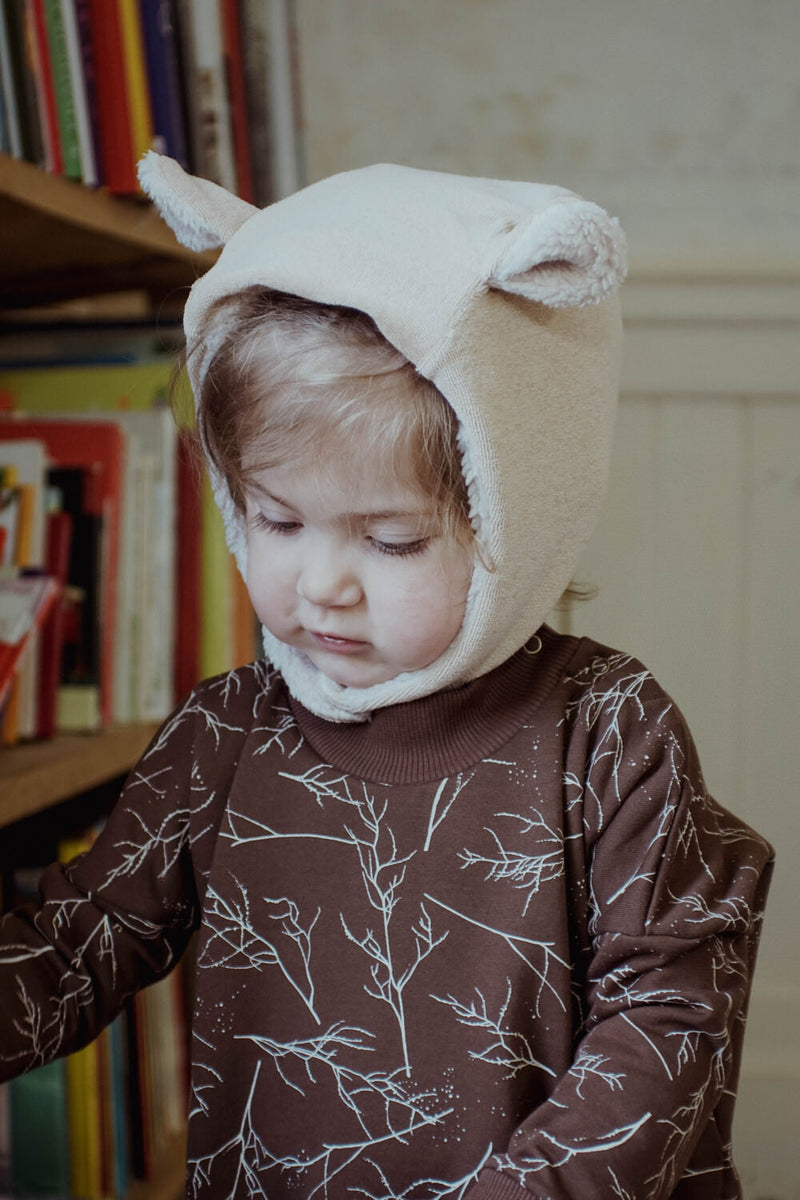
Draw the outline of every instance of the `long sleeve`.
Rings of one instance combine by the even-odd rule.
[[[584,1029],[569,1070],[514,1135],[506,1152],[496,1156],[469,1193],[470,1200],[509,1200],[525,1196],[561,1200],[603,1196],[657,1200],[668,1197],[727,1197],[737,1194],[730,1156],[730,1125],[747,1000],[770,869],[771,847],[707,796],[690,736],[679,715],[645,674],[631,669],[612,686],[590,686],[571,716],[574,724],[566,781],[568,804],[582,815],[580,837],[588,860]]]
[[[91,850],[67,865],[53,864],[42,875],[39,900],[5,916],[0,927],[0,1078],[10,1077],[87,1044],[115,1017],[131,994],[166,974],[184,951],[198,918],[198,899],[225,792],[225,774],[232,772],[236,757],[215,757],[214,731],[200,695],[193,695],[166,721],[126,783],[123,794]]]

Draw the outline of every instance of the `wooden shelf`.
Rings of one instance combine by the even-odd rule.
[[[118,726],[98,734],[63,735],[46,742],[26,744],[0,751],[0,827],[40,811],[125,773],[135,764],[157,728],[156,723],[142,725]]]
[[[214,253],[197,254],[180,245],[151,204],[136,197],[117,197],[50,174],[29,163],[0,154],[0,248],[3,282],[1,308],[25,307],[111,292],[145,289],[161,295],[186,289],[216,260]]]

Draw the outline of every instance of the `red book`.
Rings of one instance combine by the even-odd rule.
[[[48,169],[55,174],[64,174],[64,162],[61,146],[56,97],[44,6],[44,0],[27,0],[31,34],[35,79]]]
[[[46,619],[58,595],[58,584],[48,576],[39,575],[29,576],[23,575],[15,578],[0,580],[0,710],[9,695],[20,660],[33,633]]]
[[[222,0],[222,16],[225,60],[229,97],[234,154],[236,166],[237,190],[240,197],[250,203],[254,203],[254,189],[248,126],[248,112],[245,85],[245,65],[239,0]]]
[[[115,0],[90,0],[90,23],[92,40],[100,150],[105,184],[111,192],[122,194],[135,193],[138,189],[129,100],[125,86],[126,70],[119,8]]]
[[[34,438],[43,442],[52,463],[58,466],[87,469],[87,481],[84,494],[84,505],[87,512],[102,519],[104,529],[100,632],[100,696],[101,718],[104,724],[110,723],[112,715],[113,671],[121,506],[124,483],[125,453],[124,433],[118,424],[112,421],[55,419],[21,419],[0,417],[0,440]]]
[[[63,642],[65,611],[61,594],[42,625],[40,641],[40,671],[37,722],[37,737],[48,738],[54,735],[56,728],[57,693],[61,675],[61,657]],[[61,590],[67,581],[72,535],[72,518],[68,512],[52,512],[47,517],[47,537],[46,568],[48,575],[56,579]]]

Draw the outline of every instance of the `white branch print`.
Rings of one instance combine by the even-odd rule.
[[[607,1066],[610,1060],[605,1056],[593,1053],[581,1046],[574,1061],[568,1072],[570,1076],[576,1080],[576,1093],[581,1099],[585,1099],[582,1089],[584,1085],[588,1080],[596,1078],[607,1084],[611,1091],[622,1090],[622,1082],[626,1077],[624,1073],[609,1070]]]
[[[319,1019],[314,1006],[314,985],[310,970],[311,950],[311,934],[320,914],[320,909],[303,925],[297,903],[287,898],[263,898],[257,903],[266,906],[266,918],[277,926],[275,936],[270,938],[258,930],[251,909],[250,896],[238,881],[234,880],[235,887],[227,899],[211,887],[207,895],[206,922],[210,934],[198,959],[198,966],[202,968],[224,968],[234,970],[259,970],[271,966],[277,967],[319,1025]],[[284,938],[288,945],[278,946],[278,938]]]
[[[397,1021],[406,1073],[411,1073],[405,1013],[404,992],[419,966],[447,936],[447,932],[435,937],[430,916],[424,904],[420,903],[418,920],[411,928],[416,948],[414,958],[402,966],[396,962],[391,935],[391,924],[409,861],[414,857],[416,850],[402,856],[398,852],[393,831],[384,824],[386,801],[379,807],[364,786],[363,797],[355,806],[364,828],[360,831],[346,827],[346,831],[357,851],[366,895],[370,905],[379,916],[378,930],[368,929],[360,938],[349,928],[344,915],[340,915],[346,937],[361,949],[370,961],[370,983],[364,985],[368,995],[389,1005]]]
[[[420,1195],[420,1189],[424,1189],[426,1200],[462,1200],[470,1186],[474,1183],[491,1156],[493,1148],[490,1144],[476,1168],[468,1174],[456,1180],[444,1180],[432,1177],[416,1180],[400,1192],[396,1191],[388,1181],[383,1170],[369,1158],[364,1161],[374,1168],[379,1178],[380,1191],[369,1190],[365,1187],[350,1188],[352,1195],[361,1197],[365,1200],[413,1200]]]
[[[579,1155],[602,1153],[625,1144],[640,1130],[653,1115],[646,1111],[637,1121],[611,1129],[599,1135],[582,1137],[578,1135],[572,1138],[559,1138],[542,1129],[541,1140],[547,1143],[547,1150],[536,1155],[521,1154],[517,1161],[508,1155],[497,1156],[494,1160],[499,1170],[510,1175],[525,1188],[527,1176],[544,1169],[563,1166]]]
[[[555,1072],[535,1057],[529,1040],[522,1032],[506,1027],[505,1022],[512,994],[512,983],[507,978],[507,990],[496,1016],[490,1015],[485,997],[479,989],[475,988],[476,999],[468,1003],[459,1001],[451,995],[444,997],[432,995],[432,999],[451,1008],[459,1023],[488,1032],[491,1039],[481,1051],[469,1051],[471,1058],[504,1068],[506,1079],[513,1078],[522,1070],[533,1067],[555,1078]]]
[[[585,687],[579,698],[567,706],[562,723],[573,720],[584,725],[587,730],[595,729],[601,721],[607,725],[589,757],[583,781],[572,773],[564,775],[569,804],[580,798],[586,807],[586,799],[591,799],[595,810],[597,831],[602,830],[605,821],[602,798],[592,783],[593,776],[602,766],[607,768],[617,805],[623,800],[619,790],[619,772],[624,756],[624,744],[620,719],[623,713],[632,709],[644,718],[644,710],[640,697],[643,687],[651,678],[650,673],[645,670],[631,672],[618,678],[610,688],[604,681],[610,671],[625,667],[632,659],[624,654],[613,654],[607,658],[597,658],[573,678]]]
[[[427,832],[423,850],[429,851],[433,835],[448,815],[452,806],[462,791],[472,779],[475,772],[471,772],[465,776],[460,773],[453,782],[447,777],[440,782],[432,802]]]
[[[562,1010],[566,1012],[566,1005],[560,989],[547,978],[552,966],[557,965],[569,972],[569,964],[554,951],[553,944],[508,933],[488,925],[453,908],[426,892],[425,899],[456,917],[495,936],[499,937],[506,943],[510,950],[525,962],[539,981],[537,996],[536,1012],[539,1016],[539,1008],[542,992],[547,990]],[[540,966],[532,960],[532,950],[538,951],[542,961]]]
[[[385,1072],[360,1070],[340,1060],[341,1053],[372,1052],[370,1031],[337,1023],[318,1037],[286,1043],[258,1035],[238,1035],[238,1039],[252,1042],[272,1061],[282,1082],[301,1095],[320,1083],[324,1074],[333,1079],[339,1099],[352,1114],[359,1134],[346,1142],[326,1143],[317,1152],[279,1154],[262,1149],[261,1168],[298,1172],[307,1177],[314,1170],[315,1184],[307,1183],[307,1197],[328,1196],[331,1182],[355,1161],[390,1141],[405,1142],[417,1129],[441,1123],[453,1110],[437,1105],[435,1092],[417,1090],[405,1081],[403,1071]]]
[[[493,829],[485,827],[485,831],[495,844],[495,854],[484,854],[464,848],[459,854],[463,869],[473,865],[485,868],[485,880],[498,882],[507,881],[526,895],[522,915],[526,915],[532,899],[546,883],[563,876],[563,842],[545,821],[541,813],[532,810],[532,815],[527,817],[520,814],[503,812],[495,814],[495,818],[505,818],[521,823],[523,835],[535,833],[538,846],[552,847],[535,853],[528,853],[505,846],[499,834]]]

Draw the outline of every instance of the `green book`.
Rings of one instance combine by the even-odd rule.
[[[82,179],[82,170],[76,108],[69,62],[69,55],[60,0],[44,0],[45,18],[57,112],[59,136],[64,164],[64,172],[67,177],[78,180]]]
[[[11,1176],[13,1193],[17,1195],[44,1196],[69,1196],[70,1177],[64,1067],[63,1060],[58,1059],[11,1081],[9,1088],[11,1143]]]

